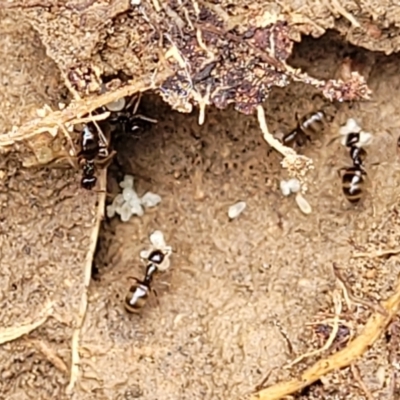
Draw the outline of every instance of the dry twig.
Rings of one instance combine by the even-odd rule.
[[[374,398],[370,391],[367,387],[363,380],[357,367],[355,364],[351,364],[350,369],[351,367],[351,371],[356,381],[357,381],[365,395],[367,399],[368,400],[374,400]]]
[[[395,255],[400,253],[400,247],[396,248],[383,250],[377,250],[370,252],[361,252],[355,253],[351,256],[354,258],[364,258],[362,257],[371,258],[377,258],[391,255]]]
[[[287,365],[285,368],[289,368],[303,360],[305,358],[311,357],[319,354],[323,352],[328,350],[332,345],[337,335],[339,329],[340,321],[340,316],[342,309],[342,304],[340,295],[336,290],[333,294],[333,297],[335,309],[335,314],[332,323],[332,330],[328,339],[323,347],[315,350],[308,353],[303,354]]]
[[[387,326],[400,309],[400,276],[399,278],[394,293],[388,300],[382,303],[383,308],[387,311],[387,316],[378,312],[374,313],[368,320],[361,334],[352,341],[342,350],[318,361],[311,367],[305,371],[298,377],[285,382],[282,382],[260,391],[252,396],[252,400],[277,400],[296,392],[310,385],[328,373],[348,366],[358,358],[362,356],[367,349],[369,349],[385,330]]]
[[[83,286],[84,284],[81,300],[81,302],[76,320],[76,324],[72,335],[71,354],[71,368],[70,381],[66,390],[67,394],[71,394],[79,375],[80,354],[79,353],[79,341],[87,310],[88,302],[88,298],[87,293],[91,278],[92,264],[97,243],[100,225],[104,215],[106,195],[106,190],[102,190],[99,194],[96,218],[90,239],[89,249],[87,255],[84,268],[84,279]],[[106,178],[107,170],[105,167],[101,172],[99,179],[100,187],[106,189]]]
[[[15,128],[10,132],[0,135],[0,148],[10,146],[17,142],[32,138],[38,134],[56,129],[62,124],[68,123],[73,124],[80,123],[85,120],[80,117],[88,114],[104,105],[117,100],[125,96],[129,96],[138,93],[156,89],[170,74],[167,72],[157,74],[156,80],[153,75],[137,82],[133,82],[112,92],[107,92],[96,97],[73,101],[70,105],[62,110],[55,111],[42,118],[37,118],[30,121],[23,125],[19,128]]]
[[[0,345],[14,340],[33,331],[46,322],[48,318],[52,313],[52,302],[45,306],[45,307],[41,313],[41,316],[34,321],[26,324],[15,327],[4,328],[0,330]]]

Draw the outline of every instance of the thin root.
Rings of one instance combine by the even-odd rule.
[[[351,303],[361,305],[380,313],[384,315],[388,315],[386,311],[382,305],[378,303],[374,303],[355,296],[350,289],[346,283],[346,279],[342,276],[340,270],[334,262],[333,267],[334,273],[343,291],[347,306],[350,311],[351,307]]]
[[[81,299],[81,302],[78,314],[76,320],[75,328],[72,335],[71,354],[71,364],[70,381],[66,389],[67,394],[71,394],[78,379],[80,370],[79,369],[80,360],[79,347],[79,341],[87,310],[88,302],[87,295],[87,291],[90,283],[91,277],[93,257],[96,248],[101,221],[103,219],[105,206],[106,192],[105,190],[98,193],[98,206],[95,224],[90,239],[89,249],[85,263],[84,270],[84,287]],[[106,188],[106,177],[107,171],[105,167],[101,172],[99,178],[100,187]]]
[[[378,250],[370,252],[361,252],[355,253],[351,256],[354,258],[377,258],[386,256],[395,255],[400,253],[400,247],[396,248],[384,250]]]
[[[68,369],[66,365],[62,359],[56,354],[54,350],[53,350],[44,342],[40,340],[34,339],[29,339],[28,344],[29,345],[33,346],[42,353],[51,364],[59,370],[64,373],[67,373]]]
[[[365,395],[367,400],[374,400],[374,398],[372,394],[364,382],[356,365],[354,364],[350,365],[351,371],[356,381],[357,381]]]
[[[14,340],[27,334],[38,328],[40,326],[44,324],[48,318],[52,313],[52,303],[49,303],[44,309],[41,313],[41,316],[37,320],[17,327],[13,327],[5,328],[0,330],[0,345]]]
[[[0,135],[0,148],[11,146],[16,142],[26,140],[35,136],[43,132],[49,132],[60,126],[60,124],[76,124],[82,122],[77,116],[89,114],[100,107],[126,96],[130,96],[137,93],[155,89],[160,86],[165,79],[170,75],[167,72],[157,74],[157,78],[150,76],[146,79],[131,83],[112,92],[107,92],[94,98],[78,100],[73,101],[69,106],[61,110],[54,111],[42,118],[36,118],[30,121],[18,128],[14,127],[10,132]],[[101,116],[93,116],[93,119]]]
[[[257,108],[258,120],[260,128],[263,134],[264,140],[273,148],[285,157],[283,159],[281,162],[282,167],[288,169],[288,172],[291,177],[296,177],[300,182],[302,186],[302,190],[304,193],[304,184],[305,182],[304,177],[307,171],[313,168],[312,160],[307,157],[298,154],[291,148],[285,146],[270,133],[268,129],[265,117],[265,113],[263,108],[260,104]]]
[[[340,321],[340,316],[342,309],[342,305],[341,298],[338,292],[336,290],[333,294],[335,307],[335,315],[332,322],[332,330],[328,339],[323,347],[319,349],[304,354],[298,357],[284,368],[289,368],[303,360],[305,358],[311,357],[319,354],[323,352],[328,350],[332,345],[337,335],[339,329]]]
[[[379,338],[395,315],[399,312],[400,306],[400,280],[399,278],[394,293],[386,302],[385,300],[382,305],[386,312],[386,316],[379,312],[375,312],[368,320],[361,334],[351,342],[343,349],[329,356],[318,361],[312,366],[295,378],[288,381],[279,383],[256,393],[250,398],[253,400],[278,400],[311,385],[323,376],[335,370],[346,367],[364,354],[374,343]]]

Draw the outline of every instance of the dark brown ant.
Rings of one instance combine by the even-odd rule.
[[[303,146],[306,141],[311,141],[311,135],[315,134],[319,132],[323,129],[324,123],[326,116],[324,112],[320,110],[316,112],[310,113],[299,119],[298,115],[296,114],[297,125],[295,129],[290,132],[283,137],[283,143],[286,145],[295,142],[299,146]]]
[[[138,96],[124,97],[118,100],[104,106],[104,111],[110,111],[110,116],[107,121],[117,133],[125,133],[130,134],[140,129],[140,125],[138,124],[138,120],[153,123],[157,123],[157,120],[145,116],[137,113],[141,99],[140,93]]]
[[[362,197],[363,191],[363,187],[365,184],[365,179],[366,173],[364,169],[360,166],[354,166],[341,169],[345,172],[342,173],[342,189],[345,196],[347,200],[351,203],[355,204],[359,202]]]
[[[162,251],[158,250],[153,250],[148,257],[149,264],[147,265],[144,279],[142,281],[135,278],[135,284],[131,286],[125,298],[124,305],[127,312],[132,313],[138,313],[143,307],[145,305],[150,293],[151,289],[151,285],[154,277],[159,271],[159,265],[165,260],[165,255]]]
[[[92,123],[88,123],[84,127],[81,133],[80,140],[80,150],[78,154],[79,162],[82,168],[83,176],[81,180],[81,187],[90,191],[96,185],[97,179],[95,175],[96,165],[103,166],[112,159],[115,153],[114,151],[110,153],[108,148],[109,146],[108,142],[103,133]]]
[[[353,165],[350,167],[343,168],[340,170],[342,174],[342,190],[347,200],[351,203],[355,204],[359,202],[362,197],[365,183],[366,172],[363,166],[363,163],[366,157],[367,153],[360,142],[360,133],[349,133],[345,139],[344,144],[345,142],[346,147],[350,148],[350,155]]]

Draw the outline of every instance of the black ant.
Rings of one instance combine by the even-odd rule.
[[[145,305],[150,293],[151,289],[151,285],[155,274],[159,272],[159,267],[163,262],[165,258],[165,254],[160,250],[153,250],[148,257],[149,264],[147,265],[144,280],[139,280],[135,278],[135,284],[131,286],[125,298],[124,306],[126,310],[130,313],[138,313],[143,307]]]
[[[97,179],[95,175],[96,165],[103,166],[115,155],[115,151],[110,152],[108,147],[110,147],[108,141],[100,129],[96,127],[93,123],[90,122],[85,125],[81,133],[80,140],[80,150],[77,157],[80,158],[80,164],[82,168],[83,176],[81,180],[81,185],[84,189],[91,190],[95,186]]]
[[[137,123],[137,120],[140,120],[152,123],[157,123],[157,120],[153,119],[137,113],[140,104],[141,98],[141,94],[137,95],[139,96],[124,97],[115,101],[105,105],[103,108],[104,111],[110,111],[110,116],[106,121],[113,127],[116,132],[120,133],[121,132],[130,134],[140,129],[140,127]]]
[[[310,141],[311,139],[310,135],[320,132],[323,128],[326,117],[325,113],[322,111],[317,111],[306,115],[300,119],[296,112],[297,125],[295,129],[294,129],[283,137],[283,142],[285,145],[294,142],[299,146],[303,146],[306,141]]]
[[[349,202],[354,204],[359,202],[362,197],[365,183],[366,172],[363,166],[363,163],[366,157],[367,153],[363,147],[360,147],[366,143],[366,141],[361,139],[361,132],[357,133],[349,133],[345,139],[344,143],[346,147],[350,148],[350,155],[353,165],[350,167],[341,168],[340,173],[342,173],[342,190],[346,198]]]

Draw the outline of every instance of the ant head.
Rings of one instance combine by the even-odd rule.
[[[161,250],[153,250],[148,257],[148,260],[153,263],[158,265],[162,263],[164,261],[165,255]]]

